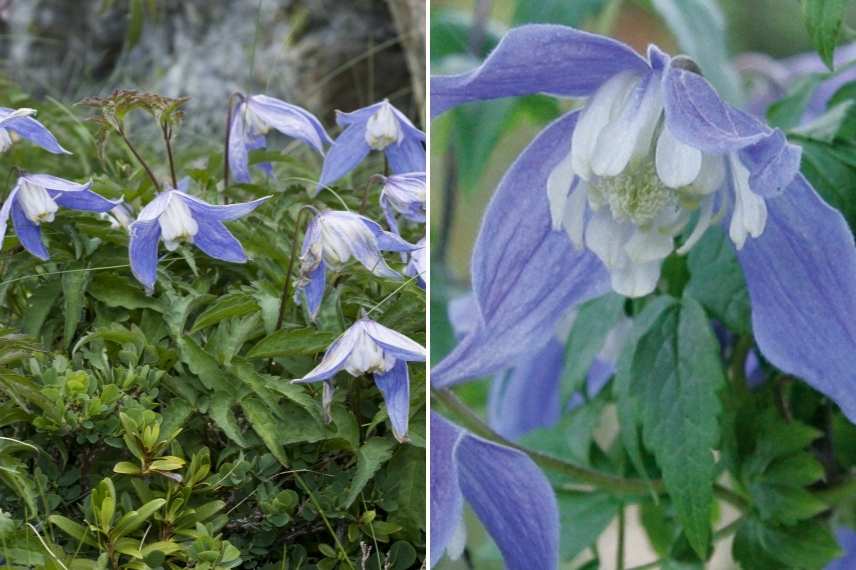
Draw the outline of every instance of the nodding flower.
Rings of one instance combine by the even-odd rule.
[[[388,225],[393,232],[399,233],[398,223],[396,219],[396,213],[413,222],[425,224],[426,218],[426,175],[423,171],[396,175],[378,177],[383,184],[380,196],[380,204],[384,212]]]
[[[27,108],[15,109],[0,107],[0,153],[7,151],[17,140],[23,139],[27,140],[49,152],[56,154],[72,154],[61,146],[53,134],[40,122],[34,118],[36,110]]]

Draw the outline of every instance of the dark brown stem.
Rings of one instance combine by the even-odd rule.
[[[230,166],[229,161],[230,155],[229,151],[230,147],[231,133],[231,127],[234,109],[234,102],[236,98],[244,98],[243,94],[236,92],[231,94],[228,100],[228,104],[226,124],[224,150],[224,165],[223,188],[224,192],[228,188],[230,181]]]
[[[309,205],[304,205],[298,213],[292,237],[292,244],[289,262],[286,273],[282,292],[280,308],[275,330],[279,330],[283,323],[290,297],[290,291],[292,272],[297,256],[299,235],[305,213],[316,211],[314,207]]]
[[[173,187],[175,190],[178,186],[171,141],[173,133],[172,131],[172,127],[166,124],[162,124],[161,127],[166,148],[171,177]]]
[[[123,141],[136,159],[143,168],[153,183],[157,191],[161,191],[161,186],[150,167],[127,137],[123,129],[118,129],[117,131]]]
[[[365,214],[368,207],[368,200],[371,188],[376,184],[380,184],[385,178],[384,176],[374,175],[367,182],[364,188],[362,199],[359,211],[361,215]]]

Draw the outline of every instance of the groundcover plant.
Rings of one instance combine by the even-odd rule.
[[[194,114],[194,101],[129,90],[83,100],[78,106],[33,99],[12,84],[4,83],[0,116],[0,162],[8,174],[0,211],[0,559],[4,568],[348,568],[418,568],[425,558],[426,466],[424,283],[424,223],[425,175],[424,135],[386,99],[359,112],[368,123],[362,144],[385,149],[387,156],[355,156],[336,180],[317,184],[342,137],[305,109],[274,94],[223,94],[222,130],[202,150],[180,130]],[[399,176],[406,176],[407,190],[383,189]]]
[[[650,2],[524,3],[513,4],[513,25],[504,33],[482,8],[471,17],[439,8],[433,15],[431,100],[435,189],[440,189],[432,294],[431,537],[430,565],[439,567],[578,568],[849,568],[856,517],[856,248],[853,240],[853,67],[833,55],[847,4],[807,0],[786,8],[803,21],[817,52],[781,62],[757,54],[742,56],[738,67],[726,56],[724,18],[716,2]],[[468,285],[450,252],[455,206],[476,198],[459,194],[478,184],[493,153],[505,171],[486,208],[472,252]],[[669,29],[681,47],[668,53],[652,42],[674,46]],[[608,35],[632,38],[635,48]]]

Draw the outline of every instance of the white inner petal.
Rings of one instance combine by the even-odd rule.
[[[45,222],[49,223],[54,220],[58,206],[45,188],[36,184],[32,183],[26,179],[22,179],[17,196],[18,202],[27,218],[32,222],[38,225]]]
[[[366,126],[365,139],[370,148],[381,151],[385,149],[392,144],[400,142],[404,136],[398,120],[395,115],[390,104],[385,101],[380,107],[368,120]]]
[[[602,211],[594,214],[587,225],[585,233],[585,241],[590,250],[611,270],[626,265],[629,260],[624,248],[625,244],[634,230],[634,226],[629,223],[617,223],[608,212]]]
[[[624,267],[616,269],[610,272],[611,282],[613,289],[619,294],[632,298],[645,296],[653,292],[659,279],[661,262],[658,261],[646,263],[629,263]]]
[[[263,120],[253,109],[251,101],[247,101],[243,106],[241,111],[243,115],[245,123],[248,127],[249,132],[254,135],[266,135],[271,129],[270,125]]]
[[[0,153],[7,151],[12,145],[14,141],[10,134],[8,130],[4,128],[0,128]]]
[[[704,155],[702,161],[700,170],[692,185],[691,190],[700,194],[710,194],[722,189],[726,177],[725,159],[719,156]]]
[[[665,185],[671,188],[679,188],[691,184],[698,176],[702,166],[702,153],[697,149],[678,141],[665,124],[658,139],[655,156],[657,175]]]
[[[361,330],[358,334],[357,339],[348,358],[344,369],[350,374],[355,377],[367,373],[381,373],[386,372],[391,369],[395,362],[395,358],[385,354],[381,347],[377,345],[365,331]]]
[[[361,238],[359,234],[363,228],[361,222],[348,219],[321,215],[319,219],[320,237],[324,260],[334,269],[339,268],[351,258],[352,254],[351,244],[356,242]]]
[[[676,252],[680,255],[684,255],[701,239],[707,229],[711,225],[712,221],[715,196],[709,195],[703,199],[700,206],[699,217],[693,230],[685,242]]]
[[[584,241],[585,219],[587,204],[587,183],[579,178],[566,202],[563,219],[562,223],[573,245],[578,249],[584,247]]]
[[[563,216],[568,198],[574,179],[574,172],[572,166],[572,157],[570,152],[567,156],[554,167],[549,176],[547,182],[547,193],[553,229],[557,230],[561,229]]]
[[[646,230],[636,229],[632,236],[625,245],[625,250],[632,263],[645,263],[664,259],[672,252],[674,243],[672,235],[665,232],[659,228],[653,228]]]
[[[167,198],[167,203],[162,213],[159,218],[159,222],[162,233],[162,238],[168,251],[174,251],[182,241],[192,242],[194,237],[198,232],[198,225],[184,201],[178,195],[172,194]]]
[[[639,77],[629,72],[624,72],[616,75],[603,84],[588,101],[581,112],[572,137],[571,153],[573,170],[579,176],[586,180],[592,177],[591,162],[597,144],[598,138],[604,128],[622,107],[623,102],[627,95],[639,81]]]
[[[752,191],[749,184],[749,171],[742,164],[736,154],[731,154],[728,159],[731,166],[735,198],[735,202],[729,229],[729,235],[738,250],[742,248],[748,236],[756,238],[760,236],[764,229],[767,217],[766,203],[763,198]]]

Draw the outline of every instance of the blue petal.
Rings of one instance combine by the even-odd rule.
[[[856,251],[852,235],[841,213],[825,204],[801,175],[780,196],[766,199],[768,217],[764,233],[758,238],[748,240],[738,256],[744,271],[751,299],[753,328],[758,345],[764,357],[779,369],[802,379],[837,403],[852,422],[856,423],[856,321],[852,317],[856,312]]]
[[[478,68],[470,72],[452,76],[436,76],[431,79],[431,116],[438,115],[453,107],[467,102],[538,93],[545,93],[562,96],[580,97],[589,95],[608,79],[625,70],[648,71],[649,65],[627,45],[603,36],[587,33],[564,26],[536,24],[518,27],[509,31],[496,48]]]
[[[448,422],[435,412],[431,412],[430,419],[430,566],[434,567],[439,561],[461,522],[463,501],[458,482],[457,467],[453,458],[454,449],[462,433],[458,427]]]
[[[609,275],[595,255],[586,250],[575,250],[564,232],[553,232],[546,191],[547,179],[552,169],[568,155],[577,114],[569,114],[552,123],[521,154],[506,174],[489,206],[473,253],[472,264],[473,281],[482,319],[477,330],[470,334],[442,361],[432,369],[432,384],[441,387],[502,370],[517,362],[524,352],[540,350],[554,333],[559,319],[573,306],[610,290]]]
[[[372,220],[361,215],[360,218],[367,227],[371,230],[375,237],[377,242],[378,248],[383,251],[408,252],[418,249],[417,245],[408,242],[395,233],[385,231],[381,226]]]
[[[198,227],[198,232],[193,239],[193,244],[210,257],[231,263],[244,263],[247,259],[245,252],[239,241],[235,238],[221,222],[214,219],[203,217],[195,217]]]
[[[139,282],[143,284],[145,288],[149,290],[153,289],[156,279],[158,256],[158,244],[161,233],[160,225],[158,219],[147,221],[137,221],[130,225],[129,257],[132,273]]]
[[[322,301],[325,290],[326,282],[326,265],[323,260],[319,264],[308,276],[309,281],[304,288],[303,292],[306,302],[306,306],[310,316],[314,320],[316,317]]]
[[[600,358],[596,358],[593,363],[586,377],[586,394],[588,398],[594,398],[601,392],[615,372],[615,365]],[[568,404],[568,411],[572,411],[577,408],[585,404],[586,398],[582,393],[576,392],[572,396]]]
[[[73,154],[62,147],[54,136],[42,123],[31,117],[18,117],[3,122],[2,127],[12,131],[49,152],[56,154]]]
[[[51,192],[52,196],[57,204],[65,208],[85,211],[98,212],[106,212],[111,210],[123,202],[121,200],[113,201],[109,200],[90,190],[88,184],[87,187],[76,191],[55,191]]]
[[[856,531],[846,527],[839,527],[835,532],[837,541],[844,553],[841,557],[835,560],[826,566],[824,570],[851,570],[856,567]]]
[[[7,228],[12,206],[14,204],[16,195],[18,190],[18,184],[12,190],[0,208],[0,251],[2,251],[3,243]]]
[[[271,198],[271,196],[267,196],[250,202],[222,205],[209,204],[191,195],[182,192],[180,195],[196,217],[207,217],[219,221],[229,221],[238,219],[249,214],[265,202]]]
[[[408,429],[410,396],[409,392],[410,384],[407,363],[399,359],[390,370],[385,373],[374,375],[374,379],[383,396],[394,435],[399,442],[405,442]]]
[[[406,336],[367,318],[365,318],[360,321],[363,325],[367,333],[371,338],[375,342],[387,353],[400,360],[407,361],[425,361],[426,357],[425,349],[420,345]]]
[[[466,433],[459,440],[454,453],[461,492],[501,551],[507,570],[554,570],[558,567],[559,513],[553,489],[543,473],[527,455],[517,450],[495,444]]]
[[[362,327],[357,325],[359,322],[347,330],[336,340],[330,345],[320,363],[315,368],[300,379],[293,381],[300,383],[307,383],[325,380],[332,377],[344,367],[354,348],[355,343],[362,331]]]
[[[333,142],[318,119],[308,111],[300,107],[275,98],[264,95],[250,96],[248,103],[256,114],[264,121],[274,129],[287,136],[299,139],[309,145],[322,155],[324,154],[324,144]]]
[[[788,143],[784,134],[778,128],[769,136],[757,143],[741,150],[740,155],[741,161],[750,171],[750,186],[753,192],[766,197],[773,196],[784,190],[794,179],[799,170],[801,158],[801,147]]]
[[[560,393],[560,382],[564,366],[565,357],[563,344],[553,337],[540,351],[525,359],[507,373],[493,380],[488,401],[488,417],[490,425],[503,437],[514,440],[535,429],[554,425],[560,418],[562,405]]]
[[[245,103],[236,107],[230,128],[229,143],[229,166],[234,180],[240,183],[248,183],[252,180],[249,170],[249,157],[248,152],[250,144],[250,137],[247,131],[247,127],[244,120],[241,112]]]
[[[39,225],[34,223],[29,220],[16,200],[12,203],[11,210],[11,214],[14,228],[20,243],[23,247],[33,255],[43,260],[48,260],[50,256],[43,242]]]
[[[365,140],[365,123],[356,123],[347,127],[336,139],[326,155],[317,189],[318,190],[335,182],[351,171],[368,155],[370,148]]]
[[[27,174],[20,177],[35,185],[41,186],[49,190],[65,192],[73,192],[91,189],[91,181],[84,184],[82,184],[47,174]]]
[[[388,160],[390,170],[394,173],[399,174],[420,171],[424,171],[426,167],[426,152],[423,143],[415,138],[405,137],[400,143],[391,145],[385,149],[385,154]]]

